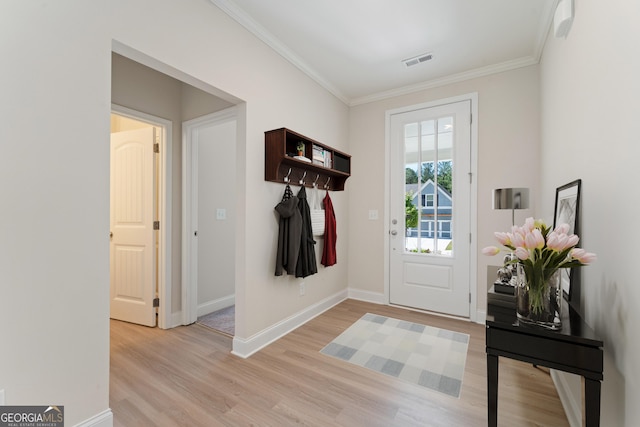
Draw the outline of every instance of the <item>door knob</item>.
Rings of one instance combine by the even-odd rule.
[[[395,230],[391,230],[391,235],[395,235],[393,236],[397,235],[397,231]]]

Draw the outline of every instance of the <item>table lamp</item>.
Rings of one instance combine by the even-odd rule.
[[[508,209],[512,210],[512,226],[515,226],[515,210],[525,209],[529,208],[529,188],[503,188],[493,190],[493,209],[499,209],[501,210]],[[494,284],[495,291],[501,293],[507,293],[513,295],[515,283],[511,280],[515,275],[515,264],[509,262],[516,257],[513,253],[505,255],[503,262],[503,267],[498,270],[498,277]]]
[[[529,208],[529,188],[502,188],[493,190],[493,209],[500,209],[498,210],[508,209],[512,209],[512,226],[515,225],[515,210],[525,209]]]

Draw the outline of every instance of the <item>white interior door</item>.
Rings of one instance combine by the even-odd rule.
[[[110,314],[111,318],[149,326],[156,326],[156,311],[152,304],[156,293],[154,260],[155,254],[155,234],[153,229],[155,198],[154,186],[155,166],[153,147],[155,139],[155,129],[151,127],[143,129],[113,133],[111,137],[111,145],[110,228],[111,232],[110,253]]]
[[[390,278],[390,303],[454,315],[468,317],[470,306],[471,156],[471,104],[469,100],[396,114],[390,116],[390,256],[389,264]]]

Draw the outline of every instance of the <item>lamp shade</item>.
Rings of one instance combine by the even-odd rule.
[[[501,189],[495,189],[493,193],[493,209],[508,209],[512,210],[527,209],[529,208],[529,188],[503,188]]]

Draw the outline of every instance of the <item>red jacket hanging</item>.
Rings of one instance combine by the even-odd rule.
[[[324,244],[321,264],[326,267],[334,265],[337,261],[336,250],[336,239],[337,239],[335,214],[328,190],[323,201],[325,212],[325,225]]]

